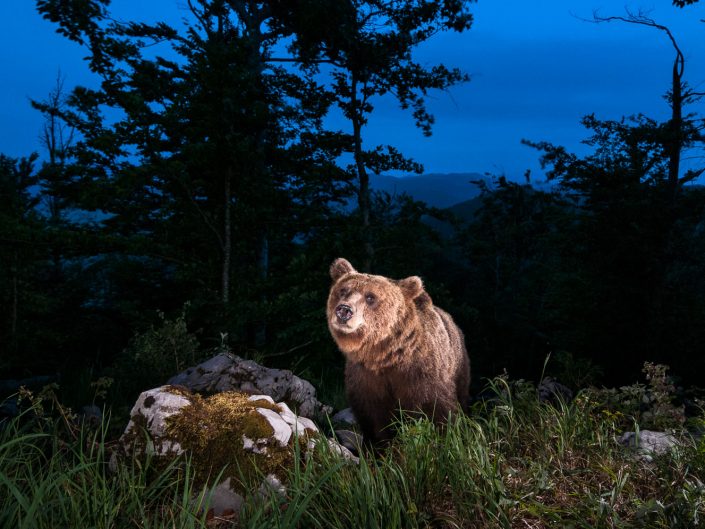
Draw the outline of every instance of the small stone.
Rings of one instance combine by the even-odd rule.
[[[359,453],[359,449],[363,443],[363,439],[361,435],[351,430],[346,430],[342,429],[340,430],[335,430],[336,436],[341,445],[349,450],[354,453]]]
[[[359,465],[359,458],[356,456],[349,450],[336,441],[332,439],[326,438],[327,443],[330,450],[333,453],[344,458],[344,459],[352,462]],[[309,452],[313,451],[316,445],[320,442],[320,438],[311,438],[307,444],[307,449]]]
[[[357,420],[354,415],[351,408],[345,408],[337,413],[331,418],[334,423],[346,424],[351,425],[357,425]]]
[[[230,483],[230,478],[226,479],[211,489],[208,499],[209,508],[213,510],[213,515],[220,516],[230,512],[239,512],[244,500],[243,496],[232,490]]]
[[[573,391],[550,376],[545,376],[537,388],[540,402],[548,402],[556,404],[560,401],[565,402],[570,402],[573,398]]]
[[[638,432],[625,432],[619,442],[624,446],[637,450],[638,455],[648,461],[653,460],[653,456],[663,454],[678,444],[677,439],[672,435],[666,432],[661,432],[646,430],[642,430]]]
[[[273,493],[274,494],[281,498],[284,498],[286,494],[286,488],[281,481],[276,475],[272,474],[268,474],[263,481],[258,490],[259,494],[263,497],[267,497]]]
[[[266,439],[259,439],[255,440],[251,439],[243,434],[242,437],[243,444],[243,448],[247,451],[257,454],[266,454],[267,452]]]
[[[81,408],[81,416],[83,420],[89,423],[94,425],[98,425],[102,422],[103,414],[101,408],[93,404],[94,405],[86,405]]]

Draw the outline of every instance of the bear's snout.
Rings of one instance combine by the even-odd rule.
[[[335,308],[335,313],[338,319],[341,323],[345,323],[352,318],[353,314],[353,308],[346,304],[340,304]]]

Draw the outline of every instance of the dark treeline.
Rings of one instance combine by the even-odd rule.
[[[18,377],[50,373],[131,373],[123,368],[152,347],[144,332],[162,327],[152,340],[172,343],[177,359],[154,378],[178,369],[183,351],[202,351],[224,344],[239,353],[265,355],[267,363],[290,367],[314,377],[335,377],[343,363],[327,333],[324,314],[330,261],[344,255],[360,269],[394,277],[421,274],[436,302],[451,312],[465,331],[476,378],[508,370],[512,375],[537,379],[550,352],[549,368],[571,383],[632,381],[644,360],[666,363],[686,378],[705,369],[705,190],[691,184],[701,171],[673,172],[682,152],[702,142],[702,120],[679,111],[698,96],[678,77],[677,98],[668,98],[675,115],[663,124],[641,116],[619,121],[584,120],[594,153],[582,159],[553,144],[534,143],[557,186],[550,194],[497,177],[460,218],[413,200],[372,192],[368,175],[393,170],[421,173],[422,167],[392,147],[364,144],[365,126],[379,96],[394,97],[428,135],[434,121],[423,103],[426,93],[468,80],[462,72],[442,65],[422,66],[413,61],[414,48],[440,31],[465,31],[472,25],[468,1],[301,1],[189,0],[189,22],[182,28],[112,20],[107,0],[37,0],[38,11],[65,36],[85,46],[100,86],[65,92],[60,80],[45,100],[32,103],[46,117],[41,164],[36,154],[21,160],[0,157],[0,333],[0,377]],[[325,129],[323,118],[336,107],[349,123],[348,132]],[[437,233],[427,221],[434,216],[452,226],[452,235]]]

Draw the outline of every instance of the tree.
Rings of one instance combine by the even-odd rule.
[[[20,337],[29,330],[24,324],[26,314],[31,312],[32,293],[29,284],[38,257],[42,252],[42,245],[38,235],[41,231],[41,220],[35,210],[39,200],[32,190],[38,183],[34,167],[37,157],[35,153],[28,158],[14,159],[0,154],[0,201],[4,206],[0,212],[0,267],[2,278],[0,290],[2,313],[2,326],[0,330],[0,342],[4,351],[5,362],[20,355]],[[0,363],[0,368],[8,367]]]
[[[541,166],[551,166],[547,177],[558,181],[562,190],[574,201],[575,218],[570,224],[571,245],[568,254],[578,280],[568,285],[567,297],[577,309],[569,320],[574,335],[564,337],[563,348],[592,358],[610,369],[605,371],[616,380],[619,371],[637,372],[645,357],[683,368],[699,356],[694,337],[702,335],[699,328],[692,325],[690,313],[701,314],[705,306],[694,302],[685,277],[699,288],[700,280],[690,270],[705,270],[703,260],[693,260],[687,248],[692,244],[699,244],[700,235],[696,226],[700,224],[703,205],[701,192],[687,188],[674,196],[669,171],[668,129],[643,116],[617,121],[601,121],[589,115],[582,122],[593,134],[584,142],[594,148],[592,153],[582,158],[550,143],[526,143],[543,151]],[[681,349],[674,349],[674,344],[684,345]]]
[[[493,373],[508,369],[512,376],[537,377],[536,367],[541,366],[548,353],[566,347],[570,316],[574,315],[575,304],[564,297],[567,285],[574,284],[578,275],[569,251],[575,244],[571,222],[573,213],[564,197],[510,181],[500,175],[492,185],[484,181],[477,182],[482,192],[473,219],[456,235],[466,269],[457,285],[458,295],[477,310],[476,331],[467,339],[481,352],[477,356],[482,370]]]
[[[66,94],[64,88],[64,79],[59,71],[57,75],[56,84],[44,101],[31,101],[32,106],[43,114],[45,121],[40,137],[40,142],[45,151],[46,158],[37,174],[43,205],[48,214],[47,227],[52,237],[53,280],[57,283],[61,281],[63,264],[61,247],[69,223],[65,213],[76,203],[71,194],[75,176],[69,169],[74,138],[75,129],[68,126],[60,117],[67,109]]]
[[[395,97],[403,109],[411,109],[416,124],[426,135],[430,135],[434,119],[425,107],[425,97],[430,90],[444,90],[469,78],[458,70],[439,65],[425,67],[412,58],[415,49],[440,31],[465,31],[473,24],[468,1],[400,1],[356,0],[348,1],[320,0],[303,3],[310,11],[297,4],[290,6],[285,19],[295,38],[290,48],[309,66],[325,64],[333,69],[324,71],[330,78],[336,103],[350,122],[352,130],[349,147],[353,160],[346,170],[355,183],[365,257],[362,269],[369,270],[375,255],[371,229],[371,196],[368,170],[377,173],[393,170],[422,172],[422,166],[404,156],[392,146],[378,146],[366,149],[363,145],[363,130],[374,108],[373,100],[389,94]]]
[[[668,186],[672,195],[677,194],[682,185],[696,179],[705,171],[705,167],[695,170],[690,170],[681,176],[681,156],[683,151],[697,143],[705,141],[701,133],[705,125],[697,123],[692,115],[684,115],[684,107],[688,104],[695,102],[705,94],[691,89],[685,81],[685,58],[674,36],[668,27],[657,23],[652,19],[640,12],[634,13],[627,11],[627,16],[612,16],[604,17],[594,14],[593,18],[596,23],[618,21],[650,27],[664,32],[668,37],[675,52],[671,75],[671,88],[666,97],[671,108],[671,118],[664,126],[664,134],[661,135],[664,147],[668,157]]]
[[[331,101],[304,70],[282,65],[272,56],[281,37],[268,2],[197,0],[188,1],[191,18],[182,32],[163,24],[119,23],[109,18],[107,0],[90,0],[79,11],[74,3],[38,0],[39,11],[58,25],[60,33],[89,47],[91,69],[103,79],[100,90],[75,89],[71,97],[71,109],[61,115],[80,132],[74,169],[80,173],[85,208],[102,210],[109,215],[102,222],[107,234],[120,235],[119,250],[163,263],[171,278],[182,286],[182,296],[200,300],[194,307],[218,305],[223,316],[235,315],[242,333],[247,334],[247,321],[257,312],[250,304],[267,305],[267,292],[273,267],[286,263],[294,240],[331,213],[325,204],[341,197],[334,162],[340,151],[336,141],[321,133],[321,120]],[[118,110],[120,117],[111,123],[105,116],[107,108]]]

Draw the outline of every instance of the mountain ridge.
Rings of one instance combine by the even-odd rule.
[[[401,177],[382,174],[370,176],[370,186],[373,190],[386,192],[393,196],[404,193],[417,200],[426,202],[430,206],[445,209],[459,203],[474,199],[480,194],[480,188],[470,182],[474,180],[487,180],[487,177],[479,173],[469,172],[467,173],[430,173],[418,175],[410,175]]]

